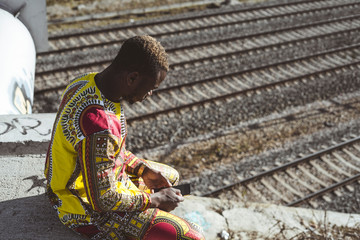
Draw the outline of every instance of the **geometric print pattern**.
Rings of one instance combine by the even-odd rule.
[[[68,104],[63,111],[61,119],[61,123],[63,131],[63,133],[66,138],[66,140],[74,145],[79,141],[81,141],[85,136],[85,134],[80,127],[80,116],[85,108],[91,105],[95,105],[101,107],[102,103],[99,98],[99,97],[95,92],[95,87],[89,87],[83,91],[77,96]]]
[[[123,170],[123,166],[124,160],[121,159],[120,149],[119,147],[121,139],[114,135],[101,133],[102,134],[94,134],[81,141],[79,147],[79,160],[82,166],[82,174],[84,182],[87,187],[85,189],[92,206],[97,211],[126,211],[143,210],[147,209],[150,203],[148,194],[138,190],[134,192],[124,187],[131,184],[131,181]],[[102,153],[105,149],[111,149],[111,151],[98,157],[97,154]],[[119,185],[123,187],[121,192],[117,190]]]
[[[157,211],[157,209],[149,209],[142,212],[108,212],[105,217],[107,220],[102,223],[97,225],[100,232],[91,238],[93,239],[138,239],[142,239],[148,229],[151,222],[154,217],[154,215]]]
[[[164,239],[164,234],[157,236],[157,232],[160,232],[158,228],[167,230],[166,231],[162,231],[167,233],[166,239],[171,240],[185,240],[200,239],[204,239],[204,238],[199,230],[192,227],[194,226],[185,220],[170,213],[160,210],[156,215],[147,233],[146,232],[147,236],[143,239]]]
[[[115,211],[117,212],[107,212],[102,219],[97,221],[97,233],[90,238],[93,239],[148,239],[159,240],[163,238],[157,235],[157,232],[161,232],[164,228],[173,230],[173,236],[167,236],[166,240],[177,240],[204,239],[200,227],[170,213],[157,209],[150,208],[144,211],[128,212]],[[157,170],[165,170],[165,175],[169,180],[171,182],[178,182],[178,172],[174,169],[166,165],[157,162],[147,161],[151,167]],[[147,189],[145,185],[138,185],[138,189]],[[143,184],[142,178],[131,177],[131,179],[140,179],[139,182]],[[82,231],[82,233],[86,235],[86,232]],[[79,229],[74,231],[80,231],[81,227]]]
[[[88,234],[80,227],[74,230],[88,236],[94,240],[106,239],[113,240],[117,239],[156,240],[204,240],[200,227],[188,222],[185,220],[170,213],[158,209],[152,208],[142,212],[108,212],[104,215],[102,220],[96,226],[96,233]]]

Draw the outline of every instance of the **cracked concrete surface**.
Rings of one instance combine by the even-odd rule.
[[[0,224],[0,239],[83,239],[60,223],[45,194],[45,181],[43,173],[45,161],[45,152],[44,148],[48,143],[50,136],[49,131],[52,125],[54,115],[36,114],[37,115],[26,116],[27,122],[22,125],[17,125],[13,122],[15,118],[20,118],[25,116],[2,116],[0,120],[0,144],[0,151],[4,154],[0,155],[0,192],[0,218],[4,220]],[[220,233],[224,231],[229,233],[229,239],[287,239],[311,231],[319,231],[323,229],[330,229],[335,226],[359,229],[360,215],[354,214],[347,214],[325,211],[319,211],[297,208],[291,208],[273,205],[237,201],[236,198],[232,201],[190,196],[186,196],[185,200],[173,213],[197,224],[203,228],[207,240],[227,238],[220,238]],[[12,149],[18,149],[24,146],[22,154],[10,151],[3,146],[12,146]],[[36,151],[38,154],[29,154]],[[31,138],[33,143],[29,144]],[[25,129],[27,134],[23,134]]]
[[[307,209],[286,207],[269,204],[247,203],[232,201],[227,201],[216,199],[187,196],[185,201],[179,207],[172,212],[179,216],[185,218],[198,224],[203,228],[206,239],[222,239],[219,234],[224,230],[231,234],[229,239],[296,239],[295,237],[300,235],[308,231],[315,231],[316,228],[322,228],[327,227],[329,230],[335,226],[341,227],[356,228],[360,228],[360,215],[356,214],[346,214],[327,211],[328,212]]]

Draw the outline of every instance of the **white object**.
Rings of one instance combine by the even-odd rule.
[[[0,79],[1,83],[0,94],[0,114],[28,114],[32,112],[32,107],[34,91],[35,64],[36,60],[36,54],[34,42],[28,30],[23,23],[7,11],[0,9],[0,62]]]

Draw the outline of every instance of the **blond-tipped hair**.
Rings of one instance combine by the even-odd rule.
[[[152,37],[147,35],[137,36],[127,39],[123,44],[118,54],[113,62],[118,68],[129,71],[137,71],[143,73],[154,75],[161,70],[167,71],[169,70],[168,57],[166,52],[163,46],[156,39]]]

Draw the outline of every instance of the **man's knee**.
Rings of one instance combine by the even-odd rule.
[[[186,239],[199,240],[203,240],[205,239],[201,231],[198,231],[198,229],[191,228],[187,229],[190,231],[184,232],[184,229],[182,229],[181,225],[172,223],[170,221],[168,222],[159,222],[153,225],[146,233],[144,237],[144,240],[174,240],[186,238]]]

